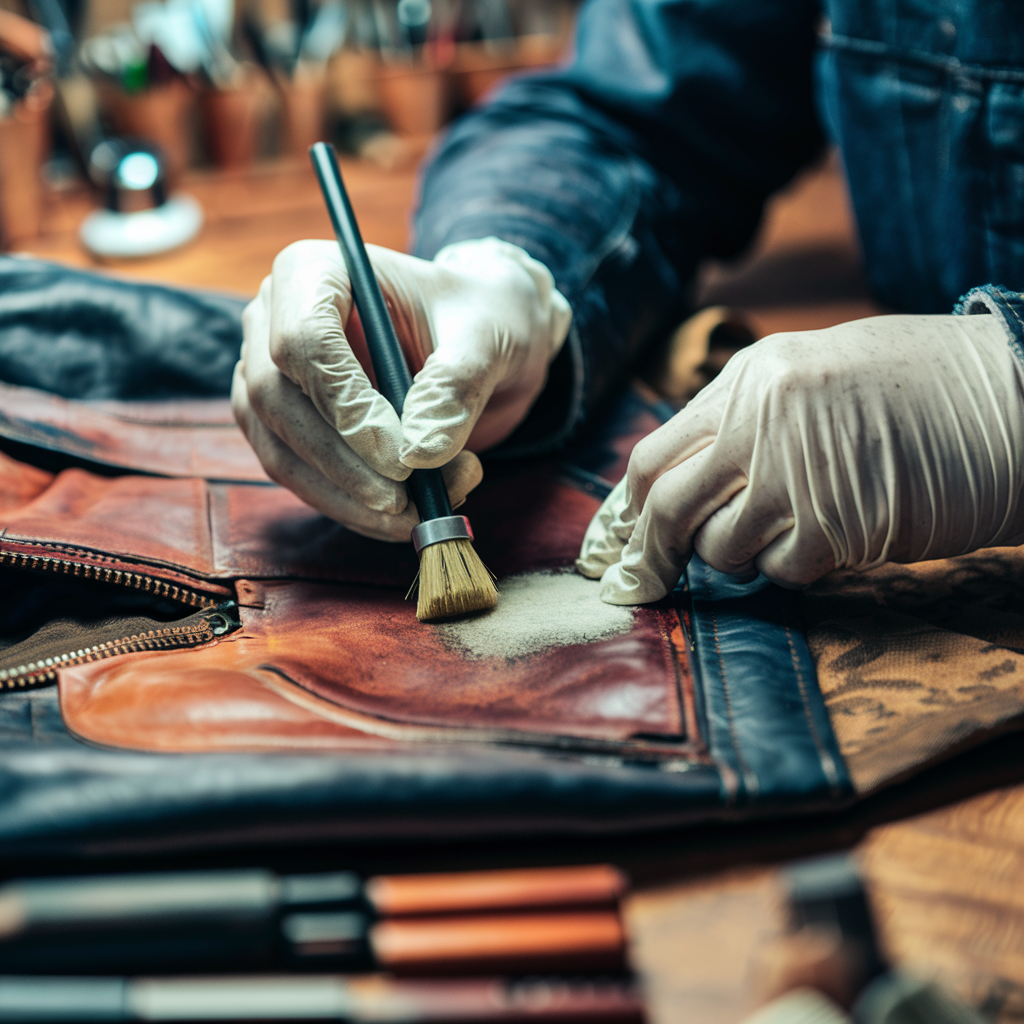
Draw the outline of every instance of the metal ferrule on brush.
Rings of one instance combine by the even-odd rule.
[[[450,540],[465,539],[473,542],[474,536],[469,521],[465,516],[456,515],[423,521],[412,529],[412,540],[418,556],[425,547]]]

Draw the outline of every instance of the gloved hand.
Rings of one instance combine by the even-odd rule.
[[[490,237],[448,246],[431,262],[371,245],[367,248],[410,367],[416,375],[401,417],[372,386],[365,340],[353,309],[349,281],[336,243],[308,240],[291,245],[276,257],[273,271],[243,315],[244,341],[231,396],[236,417],[270,477],[328,516],[365,535],[386,540],[407,540],[418,519],[403,484],[412,469],[443,467],[453,505],[459,505],[483,476],[476,454],[506,438],[522,420],[544,385],[549,364],[565,340],[572,314],[548,270],[517,247]]]
[[[601,507],[586,533],[577,567],[585,576],[602,579],[601,598],[611,604],[638,604],[660,599],[674,586],[693,550],[715,569],[736,575],[759,571],[782,586],[804,587],[836,567],[865,569],[886,561],[910,562],[965,553],[981,547],[1024,540],[1024,370],[1012,352],[1006,330],[995,316],[878,316],[824,330],[773,335],[736,354],[720,375],[677,415],[635,447],[626,476]]]

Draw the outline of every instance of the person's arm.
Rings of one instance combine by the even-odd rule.
[[[703,256],[732,256],[749,241],[758,223],[764,201],[816,153],[822,141],[812,98],[812,57],[818,4],[811,0],[593,0],[581,9],[575,61],[565,70],[516,81],[456,125],[424,174],[421,205],[415,222],[416,254],[430,259],[447,244],[494,235],[518,246],[549,268],[574,312],[574,326],[527,424],[502,447],[510,453],[548,449],[564,438],[620,377],[646,343],[682,313],[696,264]]]
[[[402,484],[413,468],[445,467],[454,503],[482,478],[474,452],[537,453],[556,449],[614,382],[620,382],[645,341],[679,308],[699,257],[735,252],[751,237],[765,198],[815,152],[820,140],[810,92],[815,3],[810,0],[596,0],[583,8],[576,63],[566,71],[514,84],[454,129],[427,172],[417,226],[417,257],[371,248],[371,257],[416,375],[400,418],[381,400],[359,360],[359,322],[353,318],[346,274],[334,246],[302,241],[283,251],[244,320],[245,340],[232,391],[236,416],[270,476],[331,517],[371,536],[406,540],[416,517]]]

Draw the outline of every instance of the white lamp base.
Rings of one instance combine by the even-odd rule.
[[[80,227],[80,237],[85,247],[98,256],[120,258],[144,257],[166,252],[184,244],[194,238],[202,226],[204,217],[202,207],[194,197],[185,193],[175,193],[160,207],[125,214],[107,210],[96,210],[85,218]]]

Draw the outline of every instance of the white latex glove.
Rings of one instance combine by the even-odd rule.
[[[736,354],[719,376],[674,418],[636,445],[625,478],[604,503],[587,531],[577,566],[584,575],[602,579],[601,598],[611,604],[639,604],[659,599],[672,589],[693,550],[715,569],[742,576],[758,570],[782,586],[803,587],[837,567],[866,569],[886,561],[908,562],[956,555],[987,546],[1024,540],[1024,510],[1021,497],[1024,463],[1024,374],[997,316],[877,316],[825,330],[773,335]]]
[[[235,416],[269,475],[326,515],[369,537],[406,541],[418,520],[403,483],[413,469],[443,467],[453,505],[459,505],[483,476],[475,454],[502,441],[520,423],[544,386],[549,364],[564,342],[572,316],[567,302],[555,287],[550,271],[517,247],[491,237],[448,246],[431,262],[371,245],[367,248],[409,364],[416,374],[401,419],[371,384],[368,355],[358,318],[354,317],[348,277],[336,242],[302,241],[280,252],[258,295],[243,313],[244,341],[231,392]]]

